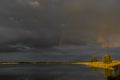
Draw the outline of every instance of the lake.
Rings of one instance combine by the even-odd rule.
[[[100,70],[96,73],[92,71],[92,69],[86,66],[80,65],[67,65],[51,64],[46,64],[34,65],[30,65],[27,64],[23,65],[0,65],[0,79],[3,80],[104,80],[105,78],[103,74],[101,69],[98,69]]]
[[[36,65],[28,64],[22,64],[20,65],[0,65],[0,80],[118,80],[119,76],[118,76],[115,78],[112,77],[111,72],[112,71],[100,69],[97,70],[96,68],[91,68],[87,66],[81,65],[56,64],[34,64]],[[97,55],[99,58],[100,61],[102,57],[105,53],[110,53],[108,54],[112,55],[112,56],[114,60],[117,59],[119,59],[119,57],[118,53],[120,53],[119,47],[118,49],[104,49],[97,47],[89,47],[81,46],[83,47],[79,47],[60,49],[51,48],[49,49],[43,49],[34,51],[16,52],[7,52],[9,53],[1,52],[0,54],[0,58],[1,62],[5,62],[9,61],[16,62],[33,61],[31,62],[42,61],[57,61],[61,62],[68,61],[66,62],[81,61],[90,61],[90,60],[93,55]],[[106,78],[110,77],[109,78],[109,79]]]

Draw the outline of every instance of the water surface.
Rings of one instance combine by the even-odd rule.
[[[27,64],[23,65],[23,64],[21,65],[0,65],[0,79],[5,80],[104,80],[104,77],[101,70],[97,71],[99,72],[97,73],[92,72],[92,69],[86,66],[80,65],[67,65],[51,64],[47,64],[31,65],[25,65]]]

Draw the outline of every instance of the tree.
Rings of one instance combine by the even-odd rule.
[[[103,56],[102,59],[103,63],[107,63],[108,64],[112,62],[112,57],[108,54],[107,54]]]
[[[98,57],[97,56],[93,56],[91,60],[91,62],[97,62],[98,61]]]

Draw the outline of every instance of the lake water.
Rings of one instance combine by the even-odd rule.
[[[51,64],[27,65],[29,64],[23,65],[23,64],[21,65],[0,65],[0,80],[116,80],[120,80],[111,77],[108,79],[107,78],[105,75],[107,73],[103,72],[107,70],[98,69],[98,72],[95,68],[94,70],[91,68],[87,66],[81,65],[75,65]],[[98,47],[89,47],[83,46],[81,47],[77,47],[62,49],[54,49],[56,48],[48,49],[44,49],[33,51],[18,52],[0,53],[0,60],[1,62],[4,61],[6,62],[11,61],[9,62],[14,61],[18,62],[18,61],[22,62],[27,61],[34,61],[32,62],[39,61],[59,61],[63,62],[66,61],[70,62],[77,61],[90,61],[90,60],[93,55],[97,55],[99,58],[100,61],[102,57],[105,53],[110,53],[108,54],[112,55],[113,59],[119,59],[119,55],[120,51],[119,49],[102,49]]]
[[[104,78],[103,73],[101,69],[98,69],[100,70],[96,73],[93,72],[92,69],[86,66],[80,65],[66,65],[52,64],[54,65],[50,64],[52,65],[48,64],[49,65],[45,64],[47,65],[43,64],[44,65],[39,64],[41,65],[0,65],[0,79],[3,80],[105,80],[105,76]]]

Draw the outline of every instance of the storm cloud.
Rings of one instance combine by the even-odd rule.
[[[120,1],[118,0],[0,0],[0,44],[7,43],[14,43],[14,42],[18,43],[22,43],[34,45],[40,45],[44,46],[49,45],[58,45],[60,38],[63,38],[62,41],[63,44],[96,44],[98,43],[97,39],[101,36],[103,36],[107,41],[111,36],[115,36],[114,38],[115,40],[119,38],[120,32],[120,23],[120,7],[119,5]]]

